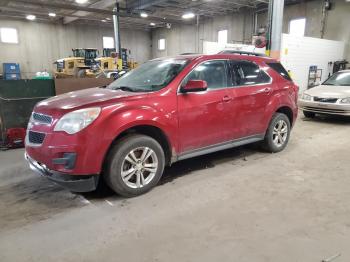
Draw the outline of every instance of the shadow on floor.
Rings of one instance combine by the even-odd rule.
[[[261,151],[259,144],[252,144],[248,145],[217,152],[206,155],[185,160],[174,163],[171,167],[166,167],[164,171],[163,175],[158,185],[159,186],[174,182],[175,180],[187,175],[189,175],[193,172],[215,167],[218,164],[229,162],[233,162],[239,160],[246,161],[248,157],[254,155],[258,156]],[[84,192],[83,196],[90,200],[94,200],[107,198],[113,196],[117,195],[102,182],[99,189],[93,192],[85,193]],[[264,154],[265,157],[269,154]]]

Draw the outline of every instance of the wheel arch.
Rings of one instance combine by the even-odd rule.
[[[293,123],[294,125],[294,118],[293,111],[290,107],[286,106],[282,106],[278,108],[275,112],[277,113],[281,113],[285,114],[288,118],[292,127]]]
[[[170,165],[172,162],[173,153],[172,152],[172,146],[170,141],[168,137],[165,132],[158,127],[157,127],[153,125],[143,124],[141,125],[137,125],[127,128],[121,132],[114,138],[107,151],[104,158],[103,164],[103,168],[104,168],[110,152],[114,145],[122,138],[129,135],[134,134],[142,134],[150,137],[154,139],[160,144],[164,151],[165,157],[165,161],[166,165]]]

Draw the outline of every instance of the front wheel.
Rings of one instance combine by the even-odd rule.
[[[137,196],[145,193],[153,188],[157,184],[161,177],[165,166],[165,159],[164,152],[161,146],[157,141],[150,137],[136,134],[122,138],[112,149],[107,160],[107,166],[104,176],[106,182],[111,189],[122,196],[129,197]]]
[[[289,140],[291,128],[290,120],[289,119],[285,114],[281,113],[275,113],[271,121],[267,131],[265,137],[263,144],[263,148],[269,152],[276,153],[282,151],[287,145]]]

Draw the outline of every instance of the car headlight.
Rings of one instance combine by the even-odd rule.
[[[350,104],[350,97],[342,99],[341,99],[340,103],[345,104]]]
[[[99,115],[101,111],[101,108],[96,107],[98,108],[90,108],[77,110],[66,114],[58,121],[54,129],[54,131],[63,131],[69,134],[74,134],[82,130],[92,123]]]
[[[312,96],[311,96],[307,94],[303,93],[302,98],[304,100],[311,101],[312,100]]]

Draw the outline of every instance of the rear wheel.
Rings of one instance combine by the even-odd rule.
[[[289,140],[291,128],[290,120],[289,119],[285,114],[281,113],[275,113],[271,121],[265,136],[265,139],[263,143],[263,148],[268,151],[274,153],[282,151],[287,145]]]
[[[307,118],[314,118],[316,114],[312,112],[307,111],[303,111],[304,116]]]
[[[150,190],[157,184],[161,177],[165,166],[165,158],[163,149],[157,141],[150,137],[142,135],[131,135],[121,139],[112,149],[108,158],[106,172],[104,176],[106,182],[110,188],[120,195],[127,197],[131,197],[143,194]]]

